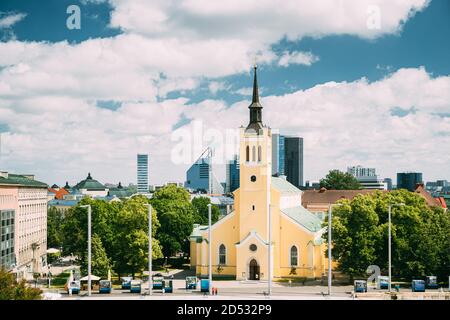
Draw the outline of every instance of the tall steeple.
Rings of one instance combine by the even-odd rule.
[[[253,91],[252,102],[249,107],[250,111],[250,120],[249,125],[248,125],[246,130],[253,130],[257,133],[260,133],[260,129],[264,128],[263,127],[262,120],[262,106],[259,101],[259,97],[257,77],[257,66],[255,63],[254,68],[254,74]]]

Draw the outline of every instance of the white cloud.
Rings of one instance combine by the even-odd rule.
[[[318,57],[314,55],[310,52],[300,52],[296,51],[292,52],[285,51],[278,61],[278,65],[283,67],[287,67],[291,64],[300,64],[308,66],[318,61],[319,61],[319,57]]]
[[[329,34],[350,34],[366,38],[373,38],[386,34],[398,32],[404,23],[416,12],[421,10],[428,5],[429,0],[361,0],[347,1],[325,0],[312,3],[308,0],[287,0],[283,1],[269,0],[251,0],[243,1],[237,0],[221,1],[199,0],[170,1],[160,0],[148,1],[142,0],[109,0],[114,8],[111,18],[111,26],[121,28],[127,32],[141,33],[152,36],[174,36],[191,39],[206,38],[238,38],[256,41],[260,43],[273,43],[286,36],[290,41],[306,36],[320,37]],[[374,18],[371,8],[377,8],[380,15],[380,28],[368,28],[368,21]]]
[[[222,91],[230,89],[230,88],[231,87],[224,82],[216,81],[212,81],[208,84],[208,88],[211,94],[214,96],[220,91]]]
[[[167,100],[169,92],[197,89],[205,80],[212,95],[228,87],[222,77],[248,72],[256,55],[258,64],[272,64],[313,63],[315,58],[303,52],[286,52],[280,59],[270,48],[282,38],[293,40],[308,36],[319,37],[332,34],[349,34],[370,39],[399,31],[405,21],[428,4],[427,0],[397,1],[378,0],[338,1],[268,1],[143,1],[110,0],[114,10],[111,16],[111,26],[122,28],[126,32],[116,37],[86,40],[78,44],[10,41],[0,43],[0,122],[8,125],[10,131],[2,136],[0,163],[3,169],[41,174],[46,181],[64,183],[67,178],[72,184],[85,177],[85,172],[90,171],[102,182],[135,181],[135,153],[145,151],[151,154],[151,181],[155,183],[183,179],[185,167],[170,164],[170,152],[174,144],[170,140],[173,129],[185,120],[202,120],[208,127],[225,130],[245,125],[248,120],[248,100],[228,106],[222,101],[208,100],[198,103],[190,103],[185,99]],[[397,169],[421,169],[426,176],[438,176],[449,161],[449,119],[436,114],[449,112],[449,77],[433,78],[422,69],[402,69],[377,82],[371,83],[364,79],[348,83],[329,82],[309,89],[282,96],[263,97],[264,120],[269,126],[305,136],[306,178],[319,179],[328,168],[346,166],[355,162],[386,168],[386,175]],[[381,11],[381,29],[367,29],[368,5],[378,5]],[[119,101],[122,105],[115,111],[96,107],[96,100]],[[401,118],[391,116],[390,110],[396,107],[407,109],[413,107],[418,111]],[[247,87],[234,92],[244,95],[252,94]],[[181,128],[190,129],[193,121]]]
[[[26,17],[26,14],[22,13],[4,13],[0,12],[0,29],[6,28],[10,28],[11,27],[18,22],[22,20]]]

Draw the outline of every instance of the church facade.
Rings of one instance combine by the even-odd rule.
[[[270,127],[263,125],[262,118],[262,107],[259,100],[257,77],[255,65],[252,103],[249,105],[250,119],[248,126],[240,128],[240,187],[233,192],[235,200],[234,210],[211,226],[212,273],[216,277],[231,277],[240,280],[267,280],[269,276],[269,267],[272,278],[295,277],[318,278],[326,271],[328,261],[325,256],[326,245],[321,238],[326,229],[322,228],[322,220],[301,206],[302,191],[291,184],[282,176],[276,177],[271,175],[272,135]],[[208,226],[194,225],[194,229],[190,237],[191,267],[196,270],[196,274],[203,277],[208,275]]]

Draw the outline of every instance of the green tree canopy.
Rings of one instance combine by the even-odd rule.
[[[54,207],[49,207],[47,215],[47,246],[50,248],[60,248],[63,244],[63,240],[62,225],[64,221],[63,213]]]
[[[169,185],[162,188],[156,192],[151,200],[152,207],[156,209],[159,221],[161,226],[157,234],[157,238],[161,245],[164,256],[169,257],[180,251],[188,251],[188,238],[193,229],[194,215],[194,210],[190,200],[190,194],[183,188],[178,187],[174,185]]]
[[[24,278],[19,282],[16,281],[14,274],[10,273],[2,267],[0,270],[0,300],[38,300],[42,299],[42,293],[41,289],[28,287]]]
[[[351,276],[364,275],[368,266],[372,264],[378,265],[386,275],[388,266],[388,210],[389,204],[404,203],[404,206],[393,206],[391,211],[392,231],[392,271],[394,277],[409,278],[416,276],[436,275],[442,279],[447,276],[450,268],[450,213],[436,207],[430,208],[420,195],[404,190],[398,190],[387,193],[383,191],[365,195],[359,195],[352,200],[341,200],[342,205],[334,208],[333,213],[332,228],[333,232],[332,251],[333,258],[337,260],[340,270]],[[325,232],[324,239],[328,236]]]
[[[193,217],[194,223],[205,225],[209,224],[208,223],[208,206],[211,202],[210,198],[206,197],[197,197],[192,200],[193,210]],[[218,221],[220,213],[219,208],[215,205],[211,205],[211,216],[212,224]]]
[[[100,237],[96,234],[92,234],[92,242],[91,246],[92,254],[92,258],[91,273],[102,278],[106,278],[111,267],[110,259],[107,256],[105,250],[103,246]],[[87,269],[88,269],[87,259],[82,259],[81,269],[83,275],[88,273]]]
[[[115,269],[119,274],[140,272],[146,269],[148,262],[148,206],[148,199],[142,196],[137,196],[126,201],[119,212],[115,224],[116,237],[115,237],[113,258]],[[161,248],[159,242],[155,237],[160,224],[155,210],[152,210],[152,258],[154,259],[162,257]]]
[[[352,190],[361,189],[361,185],[355,177],[349,173],[345,173],[338,170],[331,170],[326,176],[326,177],[320,180],[320,187],[323,187],[329,190]]]

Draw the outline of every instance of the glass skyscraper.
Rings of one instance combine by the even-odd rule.
[[[284,164],[284,174],[289,182],[298,188],[303,187],[303,138],[298,137],[284,136],[284,157],[285,155]]]
[[[239,157],[236,155],[233,160],[228,161],[227,165],[226,166],[226,192],[232,192],[239,188],[240,184],[240,175],[239,177],[240,172]]]
[[[147,193],[149,192],[148,171],[148,154],[138,154],[137,157],[137,187],[138,193]]]
[[[416,185],[419,183],[423,183],[422,173],[416,172],[407,172],[403,173],[397,173],[397,189],[407,189],[407,190],[412,192],[416,189]]]

